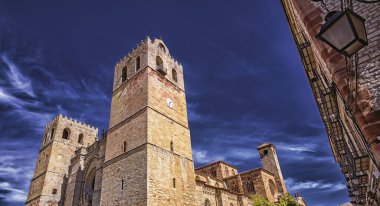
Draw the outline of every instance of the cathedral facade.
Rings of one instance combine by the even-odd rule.
[[[33,178],[31,183],[26,205],[30,206],[34,205],[97,206],[147,206],[175,206],[242,206],[253,205],[248,196],[258,194],[274,203],[286,190],[274,144],[263,144],[257,148],[263,167],[239,173],[238,168],[223,161],[214,162],[195,169],[193,162],[182,66],[170,54],[168,49],[162,40],[146,38],[115,66],[109,126],[107,132],[102,132],[102,138],[98,139],[98,129],[64,116],[59,115],[46,126]]]

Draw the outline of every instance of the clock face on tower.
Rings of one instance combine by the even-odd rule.
[[[166,102],[168,107],[173,108],[174,104],[172,100],[168,98],[167,97]]]

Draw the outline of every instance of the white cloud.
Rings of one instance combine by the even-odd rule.
[[[232,157],[239,158],[240,160],[244,160],[253,158],[258,157],[258,153],[255,149],[247,147],[249,148],[247,149],[241,148],[237,148],[231,149],[231,151],[227,153],[227,156]]]
[[[304,143],[304,146],[290,145],[281,145],[275,146],[280,150],[282,150],[296,152],[315,152],[314,147],[314,145],[305,145]]]
[[[193,158],[195,162],[200,163],[209,163],[221,160],[225,160],[225,157],[223,156],[216,155],[216,156],[208,154],[208,151],[202,150],[193,149]]]
[[[285,181],[288,190],[289,190],[293,192],[312,189],[318,189],[331,192],[331,191],[335,191],[342,190],[346,189],[346,185],[342,183],[336,182],[333,183],[324,181],[325,180],[312,181],[296,182],[295,179],[291,178],[287,178]]]

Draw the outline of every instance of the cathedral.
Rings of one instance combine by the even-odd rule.
[[[26,203],[27,206],[43,205],[50,206],[60,205],[69,206],[211,206],[243,206],[254,205],[249,197],[254,194],[259,194],[274,203],[280,196],[287,193],[274,144],[265,143],[257,147],[263,167],[241,172],[234,166],[224,161],[214,162],[194,169],[188,120],[182,65],[171,56],[167,47],[161,39],[153,39],[147,38],[115,65],[109,125],[109,129],[98,138],[98,129],[65,116],[59,115],[46,125],[40,150]]]

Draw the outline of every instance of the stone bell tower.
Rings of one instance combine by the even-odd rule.
[[[98,129],[91,126],[61,115],[58,115],[46,126],[41,147],[35,169],[34,175],[31,182],[27,200],[25,205],[29,206],[38,205],[61,205],[65,194],[65,178],[68,174],[68,170],[71,158],[79,147],[86,147],[94,143],[97,139]]]
[[[281,169],[279,163],[276,151],[276,147],[272,144],[268,143],[263,143],[265,144],[260,145],[257,149],[259,152],[262,163],[263,169],[264,169],[274,174],[276,178],[276,183],[279,193],[284,194],[287,192],[286,189]]]
[[[171,56],[168,49],[162,40],[146,38],[131,52],[119,62],[115,67],[109,129],[107,139],[101,198],[101,205],[132,205],[136,206],[157,205],[195,205],[195,180],[187,113],[182,66],[175,60]]]

